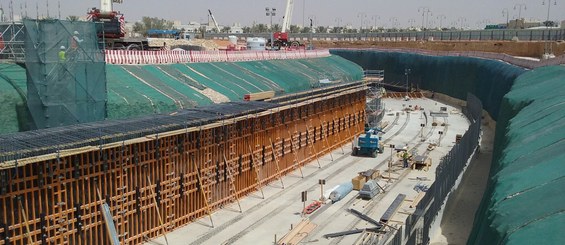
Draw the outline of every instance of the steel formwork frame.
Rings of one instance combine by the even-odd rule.
[[[323,95],[291,105],[283,105],[267,110],[231,119],[217,121],[201,126],[161,133],[92,148],[68,150],[55,157],[36,157],[25,165],[20,165],[13,168],[0,170],[0,244],[109,244],[110,240],[100,206],[105,202],[109,205],[119,240],[122,244],[139,244],[150,238],[157,237],[202,217],[209,216],[213,227],[213,211],[234,202],[237,198],[261,189],[266,184],[273,181],[351,141],[355,135],[363,130],[365,119],[366,87],[357,87],[327,96]],[[97,195],[99,189],[102,199]]]

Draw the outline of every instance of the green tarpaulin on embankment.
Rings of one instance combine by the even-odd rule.
[[[501,112],[498,118],[490,182],[485,193],[481,207],[475,218],[475,226],[468,243],[477,244],[565,244],[565,172],[565,66],[553,66],[535,69],[518,77],[509,93],[505,95],[501,105]]]
[[[411,69],[409,76],[410,82],[416,82],[420,88],[437,91],[463,100],[467,92],[473,93],[483,101],[484,107],[497,122],[494,153],[489,182],[481,206],[477,212],[474,227],[468,242],[470,244],[565,244],[565,168],[565,67],[561,66],[539,68],[530,72],[503,62],[476,58],[460,57],[440,57],[406,53],[359,50],[332,50],[333,54],[339,55],[360,65],[365,69],[384,69],[386,82],[402,84],[405,80],[405,68]]]
[[[158,113],[166,113],[185,108],[189,108],[227,101],[241,101],[245,94],[274,90],[277,95],[302,91],[320,86],[319,80],[326,80],[337,82],[347,82],[361,80],[363,75],[362,69],[355,64],[338,56],[307,59],[236,62],[196,63],[184,64],[154,65],[106,65],[108,99],[106,113],[106,119],[123,119]],[[14,64],[0,64],[0,124],[0,134],[22,131],[29,127],[22,127],[31,121],[27,115],[26,104],[26,70]]]

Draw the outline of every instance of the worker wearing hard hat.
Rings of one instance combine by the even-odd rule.
[[[77,49],[79,44],[85,40],[79,38],[80,34],[78,31],[74,31],[73,36],[71,40],[71,48],[73,49]]]
[[[67,61],[66,60],[66,47],[64,46],[60,46],[60,50],[58,54],[59,60],[61,62]]]
[[[408,151],[404,151],[402,155],[403,162],[403,166],[404,168],[408,168],[409,166],[408,161],[410,157],[410,153],[409,155]]]

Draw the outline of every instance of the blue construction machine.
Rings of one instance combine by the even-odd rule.
[[[370,156],[376,158],[378,153],[382,153],[384,148],[383,146],[379,144],[379,138],[378,133],[386,133],[378,128],[365,127],[365,133],[358,136],[356,140],[354,141],[352,155],[355,156]]]

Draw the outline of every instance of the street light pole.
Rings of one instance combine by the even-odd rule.
[[[418,12],[422,12],[422,31],[425,27],[424,25],[425,21],[425,17],[428,11],[429,13],[430,11],[429,7],[419,7],[418,10]]]
[[[377,20],[380,20],[380,16],[378,15],[373,15],[372,18],[373,21],[374,19],[374,28],[377,29]]]
[[[335,18],[335,22],[337,23],[337,30],[340,34],[341,32],[341,25],[342,19],[340,18]]]
[[[440,23],[439,21],[439,27],[441,31],[443,27],[442,24],[444,19],[445,21],[446,17],[445,15],[439,15],[438,14],[437,19],[439,19]]]
[[[523,6],[524,10],[527,10],[526,4],[517,4],[513,6],[515,11],[518,6],[519,11],[518,18],[519,19],[521,19],[521,14],[522,8]],[[522,30],[525,26],[525,22],[524,24],[525,21],[522,21]]]
[[[548,39],[545,45],[544,50],[545,48],[544,57],[545,55],[548,59],[552,52],[551,49],[551,45],[550,41],[551,37],[548,37]],[[548,8],[547,12],[547,16],[545,24],[547,29],[549,29],[549,24],[550,24],[549,20],[550,16],[551,0],[548,0],[547,2]],[[554,4],[552,5],[557,5],[557,4],[556,0],[554,0]],[[546,1],[544,0],[542,3],[542,5],[544,5]]]
[[[271,50],[275,49],[274,48],[274,33],[273,26],[272,22],[273,16],[276,16],[276,8],[271,8],[267,7],[265,8],[266,12],[266,16],[270,16],[270,25],[271,33],[270,31],[271,41]]]
[[[363,12],[359,12],[357,15],[357,16],[360,20],[360,26],[359,33],[361,33],[363,28],[363,22],[365,17],[366,19],[367,15],[367,14]]]
[[[509,21],[509,12],[507,8],[504,8],[502,12],[504,18],[505,15],[506,17],[506,29],[508,29]]]

